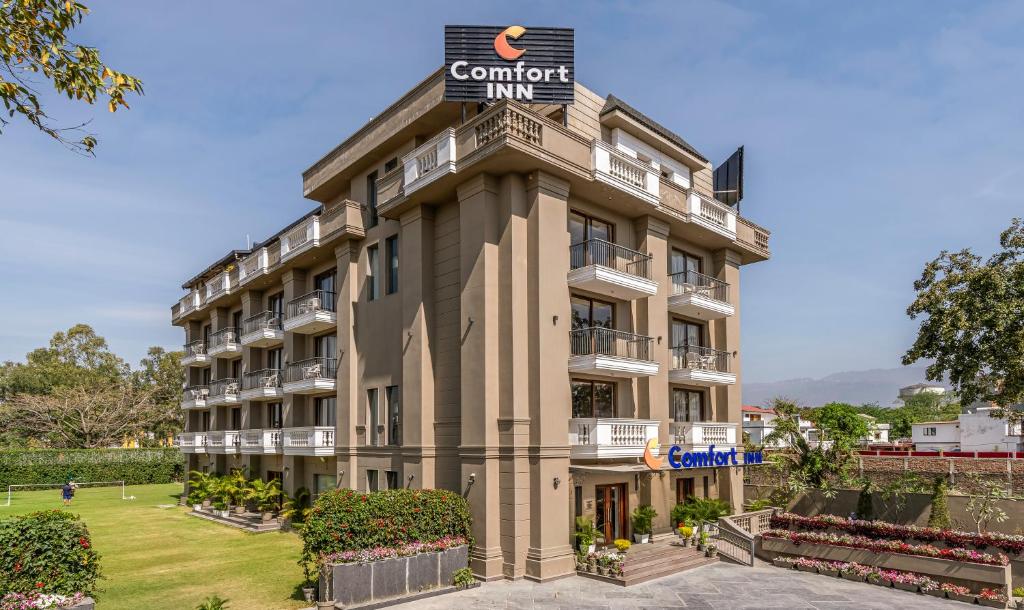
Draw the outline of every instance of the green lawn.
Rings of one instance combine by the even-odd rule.
[[[176,505],[182,489],[180,484],[128,486],[126,494],[135,496],[134,500],[122,501],[119,488],[90,488],[77,490],[72,510],[80,515],[90,530],[95,547],[101,555],[103,578],[100,583],[99,607],[105,610],[124,610],[193,609],[208,595],[216,594],[229,600],[230,610],[282,610],[305,607],[298,588],[302,580],[301,568],[296,564],[302,541],[293,533],[276,532],[255,534],[188,516],[188,509]],[[7,497],[0,498],[0,519],[11,515],[62,507],[59,490],[15,493],[11,507],[2,506]]]

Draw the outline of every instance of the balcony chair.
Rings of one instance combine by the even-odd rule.
[[[264,388],[271,389],[275,389],[278,385],[278,374],[272,374],[264,377]]]
[[[303,379],[315,379],[320,377],[322,373],[321,372],[322,366],[320,363],[316,363],[316,364],[303,368]]]

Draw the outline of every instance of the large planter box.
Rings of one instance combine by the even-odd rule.
[[[78,604],[67,609],[68,610],[95,610],[95,604],[94,600],[90,597],[86,597]]]
[[[331,566],[331,578],[334,601],[348,607],[396,599],[428,590],[452,585],[455,571],[468,566],[468,547],[464,545],[440,552],[426,553],[365,563],[335,564]],[[326,584],[321,576],[320,590],[324,592]]]
[[[965,584],[975,589],[1002,587],[1010,591],[1011,578],[1009,566],[989,565],[884,552],[876,553],[868,550],[829,545],[809,543],[796,544],[786,539],[759,537],[759,544],[755,545],[759,557],[764,559],[773,558],[779,555],[800,556],[831,561],[854,562],[865,565],[929,575],[942,582],[953,582]]]

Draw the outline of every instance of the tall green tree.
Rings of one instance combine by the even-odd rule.
[[[151,424],[149,431],[155,433],[156,437],[164,438],[182,429],[183,421],[180,405],[184,368],[181,363],[183,352],[179,351],[166,352],[162,347],[150,347],[145,358],[141,360],[139,370],[135,372],[136,381],[149,392],[154,411],[154,420]]]
[[[5,400],[18,393],[47,394],[58,388],[77,386],[97,387],[112,384],[124,378],[129,372],[129,366],[111,351],[104,338],[100,336],[88,325],[78,324],[65,331],[60,331],[54,334],[47,347],[38,348],[28,353],[24,363],[7,362],[0,366],[0,400]]]
[[[858,444],[860,440],[866,436],[868,432],[867,420],[859,414],[854,406],[844,403],[833,402],[822,406],[814,413],[814,422],[822,433],[822,438],[828,440],[850,446]]]
[[[903,363],[908,365],[923,359],[935,360],[927,367],[927,378],[938,382],[947,376],[965,405],[979,400],[990,402],[1001,408],[994,415],[1019,420],[1022,414],[1006,407],[1024,401],[1024,223],[1017,217],[1000,236],[1000,250],[985,260],[968,249],[955,252],[942,251],[939,256],[926,265],[920,278],[914,284],[916,298],[906,311],[911,319],[922,319],[915,342],[903,357]]]
[[[68,0],[0,0],[0,100],[6,108],[7,120],[0,115],[0,132],[16,115],[22,117],[42,132],[76,151],[92,154],[97,142],[95,136],[83,132],[83,125],[60,127],[45,111],[40,101],[40,83],[47,80],[59,94],[91,105],[98,101],[105,101],[109,112],[115,112],[119,106],[128,107],[126,95],[143,93],[142,83],[138,78],[113,69],[101,61],[98,49],[74,42],[69,38],[74,28],[80,24],[89,10],[84,4]]]

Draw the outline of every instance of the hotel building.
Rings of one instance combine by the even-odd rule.
[[[476,544],[470,559],[475,573],[486,578],[551,578],[574,572],[572,537],[574,515],[593,515],[607,542],[630,535],[629,511],[644,503],[656,508],[655,532],[668,531],[671,506],[688,496],[720,497],[739,507],[743,501],[742,466],[651,470],[642,459],[650,439],[688,451],[741,449],[739,268],[769,258],[769,233],[714,197],[711,163],[685,140],[614,96],[603,97],[576,83],[574,105],[472,104],[444,102],[444,71],[438,70],[304,172],[302,193],[318,207],[247,251],[233,251],[184,283],[185,296],[172,307],[173,324],[184,328],[187,378],[182,404],[188,425],[178,441],[190,468],[224,472],[245,466],[250,476],[281,478],[285,491],[445,487],[465,494],[472,508]]]

